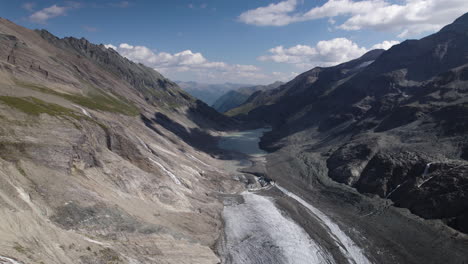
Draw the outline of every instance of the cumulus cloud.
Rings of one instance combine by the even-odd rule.
[[[117,47],[111,44],[106,44],[104,45],[108,50],[110,48],[114,50],[117,50]]]
[[[383,49],[387,50],[393,46],[398,44],[401,42],[395,40],[389,41],[386,40],[381,43],[376,44],[371,47],[371,49]]]
[[[287,24],[298,21],[299,16],[289,14],[296,9],[297,0],[289,0],[275,4],[271,4],[265,7],[260,7],[256,9],[250,10],[243,13],[239,16],[240,21],[249,24],[264,26],[270,25],[279,26],[287,25]]]
[[[357,30],[365,28],[381,31],[395,31],[399,32],[399,37],[405,37],[429,31],[434,31],[451,22],[468,10],[468,1],[464,0],[403,0],[396,3],[392,3],[387,0],[364,0],[360,1],[346,0],[329,0],[321,6],[314,7],[306,12],[302,12],[298,11],[298,2],[295,0],[288,0],[244,12],[239,17],[240,21],[249,24],[261,26],[282,26],[297,22],[325,18],[332,18],[340,16],[344,17],[345,21],[335,27],[345,30]],[[336,20],[329,20],[333,25]]]
[[[204,57],[201,53],[188,50],[175,53],[159,52],[154,51],[144,46],[133,45],[126,43],[122,43],[118,46],[110,44],[104,45],[107,48],[111,48],[115,50],[125,57],[136,62],[142,63],[154,69],[171,78],[179,79],[180,74],[190,75],[192,79],[205,82],[219,82],[254,83],[270,83],[278,80],[287,82],[299,74],[296,72],[275,72],[267,73],[258,67],[253,65],[231,64],[218,61],[211,61]],[[270,49],[268,54],[257,58],[261,61],[270,61],[295,65],[302,70],[311,68],[315,66],[330,66],[354,59],[362,55],[370,49],[362,47],[350,40],[345,38],[336,38],[329,40],[319,41],[315,46],[299,45],[287,48],[280,46]],[[398,41],[383,41],[383,42],[372,46],[371,49],[379,48],[388,49],[393,45],[398,44]]]
[[[49,7],[47,7],[35,12],[29,16],[29,19],[33,22],[42,24],[47,22],[49,19],[60,16],[65,16],[68,10],[75,9],[81,6],[80,5],[80,4],[76,2],[67,2],[67,5],[64,6],[60,6],[55,4]]]
[[[293,64],[302,69],[306,69],[316,66],[331,66],[357,58],[361,56],[369,50],[368,48],[362,47],[350,40],[345,38],[335,38],[335,39],[320,41],[314,46],[302,45],[297,45],[292,47],[286,48],[282,46],[278,46],[269,50],[269,54],[257,58],[261,61],[271,61],[275,62]],[[394,45],[400,43],[397,41],[385,41],[383,42],[372,46],[371,49],[387,49]]]
[[[111,48],[115,50],[125,57],[136,62],[142,63],[172,78],[177,76],[177,73],[189,73],[197,77],[203,81],[215,81],[224,82],[228,81],[235,82],[258,82],[271,81],[272,76],[268,74],[263,73],[261,69],[253,65],[232,64],[216,61],[211,61],[207,59],[200,53],[189,50],[185,50],[177,53],[156,52],[144,46],[131,45],[127,43],[123,43],[117,46],[110,44],[105,45],[106,48]]]

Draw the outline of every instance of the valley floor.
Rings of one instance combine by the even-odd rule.
[[[225,225],[224,235],[218,242],[218,252],[223,263],[357,263],[465,263],[468,259],[468,238],[436,222],[425,221],[403,210],[395,208],[383,199],[378,200],[367,198],[344,186],[324,186],[320,184],[312,187],[286,175],[282,178],[275,177],[278,183],[273,182],[262,187],[251,174],[245,173],[235,176],[244,180],[250,190],[239,194],[223,195],[225,207],[223,213]],[[251,156],[252,166],[248,169],[253,174],[260,175],[268,174],[264,167],[274,168],[282,162],[271,163],[276,157],[262,157],[266,154],[257,147],[259,139],[264,130],[231,133],[220,141],[220,148],[242,152]],[[239,171],[246,171],[240,166]]]

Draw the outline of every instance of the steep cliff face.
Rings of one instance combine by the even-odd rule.
[[[93,62],[102,68],[129,83],[131,88],[141,95],[148,102],[154,104],[179,104],[183,105],[195,100],[189,97],[173,82],[169,80],[154,70],[141,64],[135,63],[121,56],[112,49],[108,49],[102,45],[97,45],[90,43],[84,38],[80,39],[69,37],[60,39],[45,30],[35,30],[39,35],[53,45],[65,51],[69,54],[75,54],[83,57]]]
[[[81,39],[67,38],[59,39],[45,31],[34,31],[18,26],[7,20],[0,18],[0,257],[0,262],[14,260],[21,263],[215,263],[219,261],[212,249],[220,231],[222,206],[213,190],[235,190],[240,186],[217,168],[221,163],[205,152],[218,153],[209,147],[217,133],[214,129],[221,129],[231,125],[231,121],[206,105],[183,92],[178,86],[153,70],[125,59],[114,51]]]
[[[441,219],[454,228],[466,232],[467,194],[468,164],[466,160],[466,151],[468,128],[468,15],[464,15],[437,33],[419,40],[408,40],[385,51],[373,51],[356,60],[329,68],[316,68],[299,76],[279,89],[259,94],[249,100],[243,107],[248,110],[236,118],[273,125],[274,130],[263,138],[263,146],[268,149],[296,148],[314,164],[326,164],[325,168],[314,169],[337,181],[354,187],[364,193],[374,194],[393,200],[397,206],[405,207],[424,218]]]

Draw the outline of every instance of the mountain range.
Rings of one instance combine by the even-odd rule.
[[[192,81],[185,82],[177,81],[176,83],[184,90],[191,95],[200,100],[211,106],[223,95],[229,91],[238,89],[238,88],[251,86],[252,85],[230,83],[216,84],[210,84],[200,83]]]
[[[441,219],[450,226],[468,233],[468,41],[468,13],[438,32],[419,40],[407,40],[387,50],[373,50],[355,60],[329,68],[318,67],[302,74],[276,89],[257,93],[240,106],[232,110],[238,119],[272,126],[274,130],[264,136],[261,145],[266,149],[277,152],[288,152],[305,168],[309,163],[318,166],[312,170],[336,181],[353,187],[362,193],[392,200],[396,206],[407,208],[412,212],[427,219]],[[318,176],[291,173],[290,178],[298,177],[307,182]],[[276,166],[271,166],[271,174],[275,175]]]
[[[43,263],[236,263],[232,256],[247,256],[244,261],[255,261],[260,252],[280,252],[279,244],[300,258],[297,248],[319,248],[315,255],[341,263],[400,263],[464,263],[468,258],[467,242],[468,224],[468,13],[436,33],[419,40],[407,40],[387,50],[373,50],[356,59],[331,67],[317,67],[301,74],[290,82],[259,86],[226,84],[222,87],[171,81],[153,69],[125,58],[111,48],[73,37],[58,38],[46,30],[30,30],[0,17],[0,264]],[[224,139],[233,140],[236,146],[244,144],[256,155],[258,137],[251,132],[243,133],[246,128],[261,128],[266,131],[259,144],[267,154],[249,156],[221,146]],[[213,98],[209,93],[199,95],[206,103],[193,96],[203,89],[227,92],[212,108]],[[231,235],[239,239],[245,248],[231,244]],[[242,214],[256,210],[258,215]],[[235,140],[246,137],[245,142]]]
[[[254,93],[267,90],[274,89],[278,87],[284,83],[278,81],[268,85],[259,85],[255,86],[243,87],[229,91],[224,94],[215,101],[212,106],[213,108],[222,113],[227,112],[232,109],[236,108],[246,102]]]

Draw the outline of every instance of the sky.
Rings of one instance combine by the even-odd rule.
[[[45,29],[59,37],[71,36],[88,39],[92,43],[103,44],[118,51],[121,55],[155,69],[174,81],[193,81],[205,83],[220,83],[267,84],[278,80],[287,81],[299,74],[317,66],[332,66],[358,57],[375,48],[387,49],[406,39],[416,39],[435,32],[468,11],[468,0],[286,0],[282,1],[254,0],[160,0],[146,1],[140,0],[118,1],[97,0],[93,1],[80,0],[70,1],[52,0],[31,1],[11,0],[0,0],[0,16],[30,29]]]

